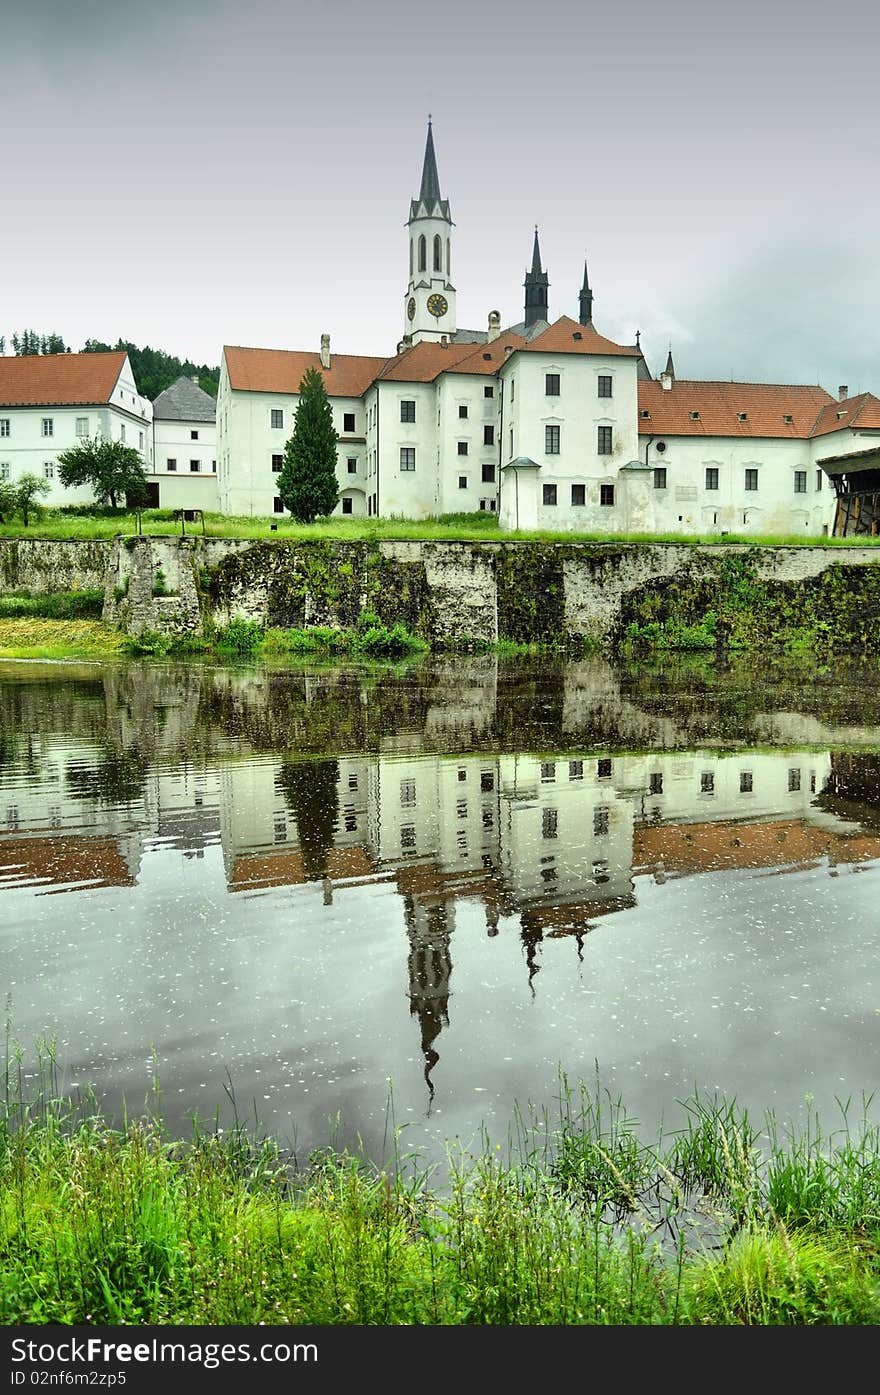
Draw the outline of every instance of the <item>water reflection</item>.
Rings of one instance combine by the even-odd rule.
[[[711,1068],[728,1092],[773,1057],[771,1018],[801,999],[790,976],[801,973],[811,1016],[799,1027],[802,1058],[777,1062],[769,1093],[809,1081],[816,1066],[802,1034],[816,1033],[815,1054],[840,1050],[840,1070],[863,1064],[876,1024],[866,1008],[832,1000],[826,943],[803,939],[804,918],[862,935],[867,903],[850,891],[831,908],[816,880],[872,867],[880,857],[880,759],[870,749],[877,727],[852,725],[851,698],[832,685],[799,716],[790,683],[764,683],[746,700],[740,677],[613,669],[599,662],[553,668],[480,662],[397,673],[282,672],[143,666],[99,670],[13,665],[0,669],[0,948],[19,1035],[61,1028],[77,1069],[118,1091],[156,1043],[180,1094],[178,1124],[236,1061],[275,1116],[284,1089],[296,1086],[318,1143],[321,1119],[346,1106],[360,1135],[371,1138],[358,1081],[378,1119],[377,1085],[418,1071],[426,1117],[439,1099],[458,1126],[476,1127],[482,1104],[501,1119],[561,1061],[587,1075],[593,1060],[639,1079],[650,1100]],[[870,991],[874,930],[855,944],[859,989]],[[647,971],[695,998],[668,1004]],[[849,674],[870,713],[873,674]],[[714,742],[697,743],[715,708],[722,710]],[[538,1074],[535,1029],[521,1016],[526,1002],[541,1019]],[[709,1006],[727,1023],[719,1036],[703,1013]],[[853,1048],[840,1046],[851,1017],[857,1018]],[[36,910],[60,892],[67,911]],[[690,1046],[676,1024],[693,1017]],[[409,1040],[397,1006],[408,999]],[[631,1041],[618,1038],[623,1015]]]

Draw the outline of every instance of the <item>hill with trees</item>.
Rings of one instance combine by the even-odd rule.
[[[219,366],[195,363],[188,358],[182,359],[166,352],[119,339],[113,344],[89,338],[83,346],[83,352],[103,352],[123,350],[127,352],[138,389],[141,395],[153,400],[182,375],[191,377],[197,373],[200,387],[211,395],[216,396],[219,383]],[[9,341],[15,356],[66,353],[72,352],[58,333],[44,334],[28,328],[13,332]],[[0,335],[0,355],[6,352],[6,338]]]

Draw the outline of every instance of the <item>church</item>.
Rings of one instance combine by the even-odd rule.
[[[420,518],[481,510],[496,512],[502,529],[548,529],[595,533],[730,533],[824,535],[834,530],[837,497],[831,477],[840,478],[847,461],[875,460],[880,442],[880,401],[868,393],[851,398],[843,385],[835,396],[820,386],[679,379],[670,350],[664,371],[653,378],[640,344],[620,344],[604,336],[593,322],[593,295],[585,264],[575,317],[551,318],[548,272],[542,261],[537,229],[524,284],[523,319],[505,329],[497,312],[488,312],[486,328],[464,329],[457,321],[452,216],[439,177],[432,126],[429,122],[418,195],[409,204],[401,339],[390,357],[333,354],[328,334],[311,352],[228,346],[223,349],[218,406],[218,481],[221,510],[231,514],[279,514],[284,510],[273,486],[293,423],[299,383],[308,366],[321,368],[338,430],[339,514]]]

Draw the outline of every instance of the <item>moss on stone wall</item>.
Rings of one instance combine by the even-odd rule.
[[[562,547],[549,547],[545,544],[518,543],[498,549],[496,574],[499,640],[509,640],[519,643],[538,643],[561,645],[565,640],[565,605],[563,568],[566,550]]]

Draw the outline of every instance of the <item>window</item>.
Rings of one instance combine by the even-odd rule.
[[[123,423],[120,427],[120,441],[125,443],[126,437],[126,428]],[[51,432],[48,434],[52,434]]]
[[[512,459],[514,450],[514,432],[512,427],[509,433],[509,454]]]
[[[415,781],[411,779],[405,779],[400,781],[400,801],[401,807],[414,807],[416,803],[416,788]]]
[[[190,473],[196,473],[200,472],[200,461],[197,459],[190,459]]]
[[[700,412],[696,410],[689,412],[689,417],[692,421],[696,421],[700,420]]]
[[[143,451],[144,445],[144,435],[143,431],[139,431],[139,450]]]
[[[543,483],[543,504],[546,506],[555,506],[557,503],[557,484]]]
[[[821,469],[817,469],[816,474],[816,483],[815,485],[816,491],[821,491],[823,486],[823,472]]]
[[[576,507],[581,506],[585,506],[585,484],[572,484],[571,489],[571,504]]]
[[[807,493],[807,472],[804,470],[796,470],[794,473],[794,493]]]
[[[494,463],[483,463],[481,467],[481,474],[482,482],[494,483],[496,476]]]
[[[783,422],[786,424],[793,424],[793,414],[783,413]]]
[[[52,437],[54,434],[54,419],[50,418],[42,418],[42,437]]]
[[[569,762],[569,780],[579,780],[583,778],[583,760],[573,760]]]
[[[467,489],[468,485],[468,477],[465,475],[458,475],[458,489]]]
[[[284,511],[284,507],[281,499],[277,495],[273,499],[273,510],[275,514],[282,514]]]
[[[597,761],[597,778],[610,778],[612,774],[612,760],[609,758],[602,758]]]
[[[662,772],[652,772],[649,777],[649,792],[653,795],[661,795],[663,792],[663,776]]]
[[[611,484],[602,484],[600,487],[600,506],[613,507],[615,502],[615,487]]]
[[[495,445],[495,429],[494,425],[484,425],[483,432],[483,441],[484,445]]]
[[[411,447],[402,447],[400,450],[400,470],[403,472],[410,472],[415,470],[415,448]]]
[[[746,412],[740,412],[736,414],[739,422],[746,422],[748,418]]]
[[[196,429],[191,429],[191,440],[199,440],[199,431]]]
[[[494,772],[490,771],[481,771],[480,786],[481,792],[486,793],[493,792],[495,787],[495,781]]]
[[[463,768],[459,768],[457,772],[457,778],[459,782],[466,782],[467,778],[467,771]]]
[[[511,379],[511,385],[510,383],[511,390],[511,394],[510,398],[512,404],[515,399],[515,380]]]
[[[757,491],[758,487],[758,470],[754,468],[747,468],[745,471],[745,491]]]
[[[0,420],[0,437],[7,438],[11,435],[11,426],[10,419],[4,418]]]
[[[355,413],[343,413],[343,429],[345,432],[352,433],[355,431]]]
[[[342,515],[349,515],[353,514],[353,501],[351,497],[344,497],[342,500]]]
[[[753,793],[753,772],[749,771],[741,771],[740,776],[739,785],[740,793]]]
[[[656,489],[665,490],[667,487],[667,472],[665,467],[656,467],[653,472],[653,487]]]
[[[456,806],[456,814],[458,819],[466,819],[468,816],[468,804],[466,799],[458,799]]]
[[[272,455],[271,459],[272,463],[272,469],[273,473],[280,473],[283,466],[283,455],[277,453]]]
[[[598,375],[598,398],[612,398],[612,377],[609,375]]]
[[[796,792],[801,790],[801,772],[800,768],[790,768],[788,771],[788,788],[789,792]]]
[[[217,469],[217,463],[215,459],[212,459],[211,463],[211,467],[212,473],[216,473]]]
[[[594,809],[593,818],[593,830],[594,836],[604,836],[609,833],[610,813],[608,806],[599,806]]]
[[[0,462],[0,480],[8,480],[11,476],[11,465],[7,462]]]
[[[166,467],[168,472],[177,472],[177,458],[166,458]]]
[[[356,812],[353,805],[348,804],[344,806],[344,832],[355,832],[357,829],[357,823]]]
[[[717,491],[719,486],[719,471],[717,467],[706,467],[705,474],[705,487],[707,491]]]
[[[440,235],[436,234],[433,240],[433,269],[436,271],[442,271],[442,243]]]
[[[542,762],[540,768],[540,775],[541,781],[547,783],[554,782],[556,777],[555,762]]]
[[[414,825],[402,825],[400,830],[401,842],[401,852],[407,854],[416,852],[416,833]]]
[[[275,814],[273,822],[275,843],[284,843],[287,838],[287,821],[284,813]]]
[[[54,479],[55,473],[54,462],[44,462],[43,469],[44,477],[48,480]]]
[[[347,458],[347,470],[348,474],[356,474],[357,472],[358,463],[357,458]]]
[[[418,245],[418,271],[426,271],[426,239],[424,235],[420,235]]]
[[[599,426],[598,431],[597,450],[599,454],[611,454],[612,450],[612,428],[609,426]]]
[[[270,409],[270,425],[272,429],[283,429],[284,421],[284,414],[283,409]]]
[[[358,787],[358,775],[355,773],[350,773],[348,777],[348,787],[350,791],[357,791]]]
[[[77,417],[75,424],[75,435],[78,437],[87,437],[89,433],[89,417]]]
[[[464,441],[459,441],[457,444],[457,454],[460,456],[466,456],[468,453],[468,443]]]
[[[714,795],[715,790],[714,781],[714,772],[701,772],[701,794]]]
[[[547,373],[545,376],[545,395],[550,396],[560,396],[560,375],[557,373]]]
[[[468,419],[468,409],[467,405],[461,404],[458,407],[458,415],[459,419]]]
[[[494,398],[494,386],[490,385],[486,385],[484,388],[484,398],[489,399]]]
[[[560,454],[560,427],[557,425],[547,425],[545,428],[545,452],[549,454]]]
[[[546,808],[542,810],[542,837],[545,839],[555,839],[558,835],[558,812],[556,809]]]
[[[416,405],[415,400],[402,400],[400,404],[400,421],[414,423],[416,419],[415,413]]]

